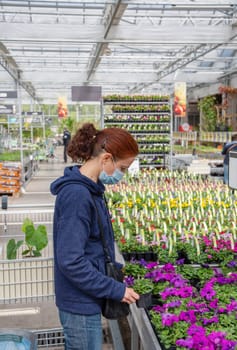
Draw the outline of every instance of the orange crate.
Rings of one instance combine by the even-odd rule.
[[[16,186],[6,185],[1,184],[0,187],[0,192],[10,192],[8,193],[16,192],[20,190],[20,186]]]
[[[7,176],[20,178],[20,170],[14,170],[6,168],[2,168],[1,170],[0,168],[0,176]]]
[[[0,184],[5,185],[9,185],[20,186],[20,182],[18,178],[10,177],[0,176]]]

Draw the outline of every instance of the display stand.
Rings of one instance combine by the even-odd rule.
[[[136,349],[145,350],[161,350],[159,342],[154,332],[149,319],[144,309],[142,308],[137,308],[136,303],[130,305],[131,314],[128,317],[128,319],[131,331],[131,350],[138,350]]]
[[[132,96],[113,95],[103,97],[104,107],[104,127],[120,127],[128,130],[135,138],[139,146],[139,153],[140,167],[165,168],[165,156],[170,153],[171,147],[171,109],[169,96],[161,96],[157,95],[147,96],[142,96],[138,95]]]
[[[4,194],[13,195],[19,195],[21,186],[21,168],[20,164],[6,163],[7,162],[3,163],[0,163],[0,195],[6,195]]]
[[[130,350],[161,350],[161,347],[146,313],[145,309],[136,307],[136,303],[130,304],[130,313],[127,317],[129,325],[131,332],[131,345]],[[122,335],[120,332],[117,319],[112,321],[113,322],[109,321],[109,324],[114,344],[115,350],[123,350],[123,347],[119,348],[122,343]],[[115,249],[116,261],[122,264],[125,263],[124,259],[118,248],[117,244],[115,244]]]

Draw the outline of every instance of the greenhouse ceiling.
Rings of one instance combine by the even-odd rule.
[[[13,90],[19,82],[22,99],[25,103],[35,101],[55,104],[61,95],[71,102],[71,86],[79,85],[102,86],[103,94],[120,93],[124,94],[147,93],[172,93],[175,81],[185,81],[190,89],[217,82],[224,83],[229,77],[237,72],[237,0],[155,0],[94,0],[66,1],[40,0],[0,0],[0,90]]]

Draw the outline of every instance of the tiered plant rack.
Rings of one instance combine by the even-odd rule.
[[[109,95],[104,97],[104,127],[121,127],[127,129],[134,137],[137,141],[139,146],[139,153],[140,167],[147,167],[164,168],[166,155],[170,154],[171,146],[171,114],[170,97],[166,95],[153,95],[149,96],[143,95],[126,96],[120,95]]]

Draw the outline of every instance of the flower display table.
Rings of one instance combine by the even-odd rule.
[[[142,343],[142,349],[147,350],[161,350],[161,348],[158,340],[151,325],[150,321],[144,308],[137,308],[136,304],[131,304],[130,307],[131,313],[128,317],[129,324],[131,329],[131,350],[135,350],[139,349],[139,343]]]

